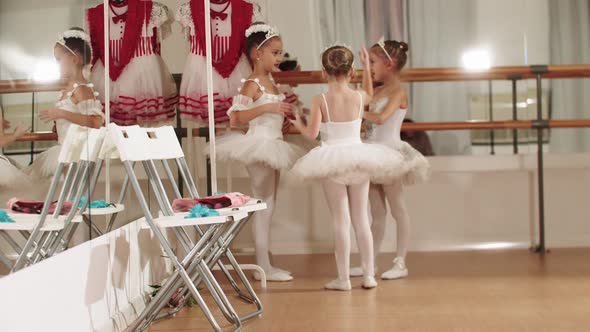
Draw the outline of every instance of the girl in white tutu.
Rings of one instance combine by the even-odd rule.
[[[0,154],[0,188],[19,186],[23,186],[23,183],[28,183],[28,176],[21,172],[19,168],[16,167],[11,160]],[[4,130],[10,128],[10,123],[2,118],[0,114],[0,120],[2,127],[2,132],[0,136],[0,149],[1,149],[13,143],[25,134],[27,130],[23,125],[19,123],[12,134],[5,134]]]
[[[429,177],[429,163],[423,155],[407,143],[401,140],[400,135],[401,127],[409,105],[407,94],[401,83],[400,72],[407,62],[408,45],[404,42],[392,41],[383,41],[374,45],[370,51],[371,69],[375,81],[383,84],[375,90],[374,100],[370,106],[370,111],[364,113],[364,118],[371,123],[367,139],[372,142],[386,145],[402,154],[407,171],[401,177],[393,176],[386,174],[372,178],[369,197],[373,222],[372,231],[374,238],[374,251],[377,256],[382,243],[385,231],[387,211],[386,205],[387,201],[397,226],[397,251],[392,268],[381,275],[382,279],[394,279],[406,277],[408,273],[405,261],[410,235],[410,221],[403,198],[403,186],[424,181]],[[350,275],[359,276],[363,274],[363,268],[353,268]]]
[[[289,281],[293,279],[290,272],[272,266],[269,258],[270,227],[275,206],[280,170],[288,170],[303,153],[302,149],[283,140],[282,127],[285,114],[291,112],[291,105],[284,102],[285,96],[281,94],[271,77],[271,73],[277,69],[282,60],[283,44],[280,36],[275,29],[265,24],[254,24],[246,32],[246,55],[253,67],[252,75],[248,79],[244,79],[240,94],[233,98],[233,106],[227,111],[232,126],[249,125],[247,134],[229,133],[218,139],[216,144],[217,156],[220,160],[240,163],[245,165],[250,176],[253,196],[262,199],[267,205],[268,209],[255,213],[254,233],[257,264],[263,268],[269,281]],[[255,274],[255,278],[260,279],[259,275]]]
[[[322,146],[314,149],[296,163],[292,172],[304,179],[321,181],[333,219],[335,234],[335,254],[339,278],[324,285],[329,290],[350,290],[349,268],[350,246],[350,227],[351,221],[354,228],[364,270],[363,288],[373,288],[377,286],[374,276],[373,238],[371,232],[368,215],[369,177],[395,170],[401,172],[402,157],[399,153],[379,144],[366,144],[361,141],[360,132],[364,106],[371,102],[373,91],[368,55],[366,49],[362,49],[361,56],[365,74],[363,80],[363,90],[357,91],[350,89],[349,84],[354,74],[353,66],[354,56],[351,50],[344,46],[334,46],[326,50],[322,55],[323,70],[328,80],[328,92],[312,99],[311,113],[306,126],[297,113],[293,123],[302,134],[310,139],[314,139],[321,133]]]
[[[63,33],[54,46],[54,54],[60,68],[60,76],[66,83],[66,87],[62,92],[60,99],[53,108],[40,111],[41,120],[47,122],[55,122],[59,143],[64,139],[70,124],[74,123],[81,126],[96,128],[101,127],[104,121],[101,102],[96,99],[98,93],[94,91],[92,83],[88,83],[83,74],[84,67],[90,63],[91,57],[90,37],[82,29],[73,28]],[[34,178],[46,178],[53,175],[57,166],[57,159],[61,148],[59,144],[39,155],[29,168],[28,173]]]

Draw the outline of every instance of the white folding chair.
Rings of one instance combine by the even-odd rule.
[[[140,205],[144,213],[143,224],[151,229],[174,267],[174,271],[136,320],[129,327],[129,331],[140,331],[146,329],[168,302],[173,293],[180,288],[186,289],[193,297],[215,330],[222,331],[220,326],[198,290],[194,280],[200,277],[227,320],[236,326],[236,330],[241,330],[241,321],[205,261],[206,254],[210,252],[223,234],[224,227],[236,220],[244,219],[248,214],[234,211],[219,216],[185,219],[186,213],[174,213],[155,163],[162,163],[167,177],[174,182],[168,161],[174,160],[182,177],[190,192],[196,194],[196,187],[189,174],[184,158],[184,154],[172,127],[151,128],[121,127],[111,123],[108,127],[108,135],[117,148],[131,185],[135,192]],[[159,217],[153,217],[133,166],[134,161],[143,164],[146,173],[161,212]],[[180,262],[161,229],[171,229],[186,255]],[[183,227],[195,227],[199,230],[206,227],[199,240],[195,244]],[[173,187],[176,197],[181,195],[175,183]]]
[[[106,134],[106,128],[101,128],[100,132],[90,131],[87,144],[82,151],[81,160],[91,165],[93,169],[93,173],[91,178],[87,197],[80,209],[84,220],[93,232],[100,236],[111,231],[117,215],[125,209],[123,202],[128,186],[128,179],[126,178],[117,202],[111,206],[102,208],[90,208],[90,198],[94,193],[104,165],[107,159],[118,159],[119,156],[115,147]],[[91,219],[95,216],[107,216],[111,215],[110,221],[103,231]],[[68,244],[78,225],[76,224],[66,236]]]
[[[247,214],[248,218],[235,219],[225,230],[223,234],[205,258],[205,260],[210,269],[222,270],[224,274],[240,298],[256,306],[255,310],[240,317],[240,321],[244,321],[261,315],[263,307],[248,279],[243,271],[244,267],[256,269],[258,267],[254,265],[240,265],[235,258],[229,248],[231,244],[255,212],[266,209],[266,204],[257,199],[251,199],[248,203],[240,207],[227,208],[217,210],[220,214],[225,214],[241,212]],[[147,318],[148,322],[152,320],[156,320],[174,315],[183,308],[188,297],[188,290],[184,289],[179,297],[186,299],[180,302],[176,307],[169,311],[164,313],[158,313],[164,307],[154,308],[150,314],[152,318]],[[182,173],[183,178],[190,195],[194,198],[199,198],[198,191],[183,157],[178,160],[180,169],[184,169],[187,171]],[[182,198],[179,190],[165,162],[163,167],[168,170],[167,172],[170,183],[177,198]],[[167,143],[177,145],[177,149],[181,149],[176,138],[171,130],[167,132],[157,134],[161,136],[166,135],[176,143]],[[243,292],[236,281],[228,270],[234,270],[245,288]],[[264,271],[260,269],[263,288],[266,288],[264,275]],[[203,281],[201,276],[197,276],[194,282],[198,285]],[[221,260],[222,258],[226,258],[229,264],[225,266]],[[197,227],[197,231],[202,235],[203,231]],[[176,291],[177,287],[170,290]]]
[[[40,215],[30,215],[8,212],[9,217],[13,219],[16,223],[0,225],[3,230],[17,230],[27,241],[21,249],[16,240],[12,241],[8,240],[10,234],[6,232],[2,234],[19,256],[11,268],[11,272],[17,271],[26,264],[31,264],[41,259],[49,257],[54,253],[59,243],[63,244],[63,234],[72,222],[80,222],[82,219],[76,207],[79,202],[73,202],[71,211],[65,216],[60,215],[67,197],[72,198],[75,192],[83,191],[84,184],[84,171],[86,167],[81,166],[81,154],[87,142],[88,134],[88,129],[75,125],[71,125],[62,144],[58,160],[57,168],[52,180]],[[68,169],[59,194],[57,205],[53,214],[49,217],[49,210],[61,179],[63,171],[66,167]]]

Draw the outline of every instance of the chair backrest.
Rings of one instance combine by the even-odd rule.
[[[147,134],[146,134],[144,129],[136,125],[134,126],[119,126],[112,123],[107,126],[107,141],[115,146],[119,153],[121,161],[143,161],[150,160]]]
[[[71,163],[80,161],[82,151],[85,147],[87,142],[88,136],[88,128],[80,126],[75,124],[71,124],[68,129],[66,136],[61,145],[60,153],[57,160],[61,163]]]
[[[163,126],[165,127],[153,128],[145,128],[149,141],[149,147],[150,145],[149,153],[152,160],[164,160],[175,159],[184,157],[184,153],[180,144],[178,137],[177,137],[173,127],[169,126]]]
[[[108,124],[109,135],[108,136],[116,146],[119,152],[121,160],[126,161],[163,160],[183,158],[184,153],[175,132],[173,127],[167,126],[156,128],[141,128],[137,126],[127,127],[123,127],[112,124]]]
[[[82,161],[96,162],[102,149],[103,144],[105,140],[106,132],[106,128],[103,127],[98,129],[88,129],[87,144],[85,144],[82,150],[80,158]]]

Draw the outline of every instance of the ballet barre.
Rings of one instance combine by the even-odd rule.
[[[446,122],[432,122],[404,123],[402,126],[402,131],[410,132],[415,131],[437,131],[460,130],[489,130],[512,129],[535,129],[539,127],[550,129],[585,128],[590,128],[590,119],[569,119],[567,120],[551,120],[539,122],[534,120],[500,121],[468,121]],[[21,142],[44,141],[57,141],[57,134],[50,132],[36,132],[26,134],[17,141]],[[228,132],[247,132],[247,127],[238,128],[216,127],[216,133],[221,134]],[[177,137],[182,138],[187,138],[187,128],[176,128]],[[193,137],[206,135],[201,132],[207,128],[196,128],[192,130]],[[296,135],[300,134],[298,130],[292,127],[286,134],[289,135]]]
[[[437,82],[470,81],[511,80],[516,77],[520,80],[527,79],[537,79],[537,71],[544,71],[543,78],[548,79],[577,78],[586,78],[590,77],[590,65],[579,65],[546,65],[524,66],[493,67],[488,70],[472,71],[462,68],[412,68],[403,70],[401,77],[404,82]],[[276,82],[282,84],[325,84],[326,82],[321,71],[301,71],[297,72],[280,72],[272,74]],[[356,70],[352,83],[362,83],[363,70]]]
[[[402,74],[402,79],[406,82],[440,82],[463,81],[511,80],[515,77],[519,80],[528,79],[536,79],[538,70],[544,71],[543,78],[548,79],[581,78],[590,78],[590,65],[577,64],[575,65],[549,65],[494,67],[487,70],[472,71],[461,68],[415,68],[405,69]],[[0,94],[43,92],[59,91],[64,88],[64,83],[60,81],[42,83],[30,80],[0,80]],[[322,84],[326,83],[321,71],[297,71],[273,73],[276,83],[285,84]],[[362,81],[362,70],[357,70],[353,82],[358,83]]]

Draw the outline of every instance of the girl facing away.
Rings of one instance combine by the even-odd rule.
[[[371,233],[368,215],[368,203],[369,179],[373,176],[401,169],[402,155],[379,144],[366,144],[361,141],[361,125],[364,107],[372,100],[373,90],[368,53],[364,48],[360,55],[364,68],[363,89],[357,91],[350,88],[349,84],[354,74],[354,56],[351,50],[344,46],[335,46],[327,49],[322,55],[323,72],[328,81],[328,92],[314,97],[311,106],[311,112],[306,125],[297,112],[293,124],[304,136],[312,140],[321,134],[321,146],[314,149],[299,160],[293,169],[294,174],[306,180],[321,181],[334,226],[335,256],[338,273],[338,278],[326,284],[325,289],[347,291],[352,289],[349,276],[350,238],[350,223],[354,228],[363,266],[364,277],[362,287],[368,289],[376,287],[377,283],[374,277],[373,237]]]

